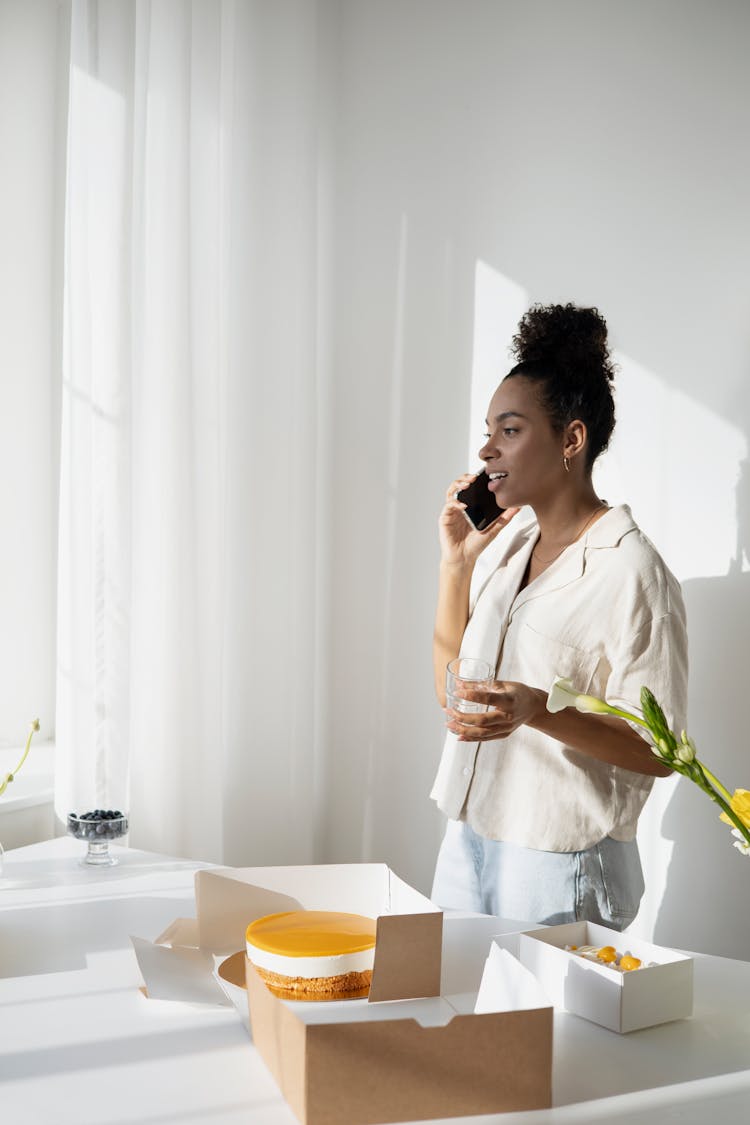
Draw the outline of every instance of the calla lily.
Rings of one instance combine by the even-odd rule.
[[[609,705],[595,697],[578,692],[570,679],[558,677],[554,682],[549,692],[546,707],[549,712],[555,713],[573,705],[579,712],[598,713],[617,713]]]
[[[549,691],[546,707],[549,712],[556,713],[570,706],[575,707],[580,713],[594,713],[614,715],[645,726],[643,720],[637,716],[613,706],[594,696],[578,692],[569,678],[557,677],[554,681]]]
[[[570,706],[575,706],[579,694],[569,679],[557,677],[553,683],[549,691],[546,706],[548,712],[556,713]]]

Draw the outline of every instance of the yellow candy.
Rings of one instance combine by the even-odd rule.
[[[597,955],[598,959],[606,963],[611,963],[615,961],[617,957],[616,949],[612,946],[604,946],[597,951]]]
[[[624,971],[631,971],[637,969],[641,966],[641,959],[629,955],[623,955],[620,960],[620,968]]]

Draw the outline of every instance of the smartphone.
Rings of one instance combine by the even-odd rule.
[[[497,505],[495,495],[489,489],[489,477],[486,472],[481,471],[475,480],[466,488],[456,493],[456,499],[467,505],[463,513],[472,525],[478,530],[482,531],[489,527],[505,510]]]

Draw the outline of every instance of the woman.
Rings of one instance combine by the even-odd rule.
[[[446,664],[459,654],[486,659],[496,671],[492,689],[470,695],[490,708],[483,714],[446,711],[449,732],[432,795],[449,820],[436,869],[432,898],[442,906],[549,924],[584,919],[623,929],[637,912],[644,885],[635,837],[638,816],[656,777],[670,775],[635,729],[614,717],[546,710],[547,693],[556,675],[569,678],[577,690],[619,703],[637,704],[642,684],[651,687],[676,729],[685,725],[687,666],[685,614],[679,585],[624,505],[610,507],[593,490],[592,465],[607,445],[614,426],[613,377],[605,322],[596,309],[570,305],[534,306],[522,319],[514,343],[515,365],[495,392],[488,411],[486,441],[479,453],[502,516],[484,532],[473,529],[454,495],[476,477],[467,474],[452,483],[440,519],[441,564],[434,644],[435,689],[444,707]],[[498,535],[496,566],[473,598],[471,580],[478,557]]]

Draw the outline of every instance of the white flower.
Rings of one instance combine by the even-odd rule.
[[[741,854],[748,856],[750,853],[750,844],[743,836],[738,829],[734,828],[731,833],[736,839],[734,842],[733,846],[739,850]]]
[[[593,696],[582,694],[575,689],[571,680],[561,677],[556,677],[549,692],[546,707],[549,712],[555,713],[573,705],[579,712],[588,713],[611,713],[612,709],[603,701]]]
[[[548,695],[546,706],[547,710],[552,713],[556,713],[572,705],[574,706],[578,693],[569,679],[557,677],[554,681]]]
[[[695,759],[695,750],[691,744],[683,742],[677,746],[675,753],[677,758],[684,764],[689,764]]]

